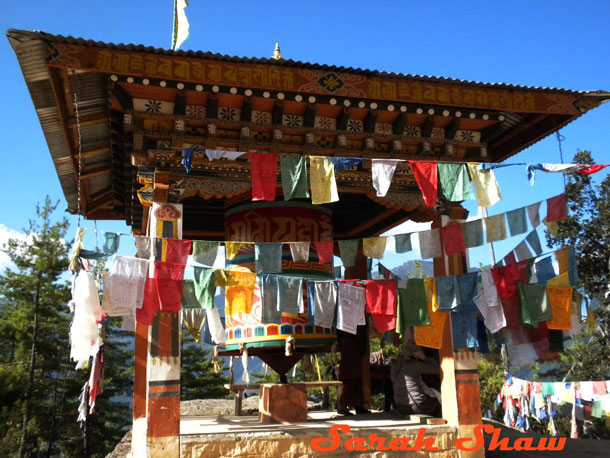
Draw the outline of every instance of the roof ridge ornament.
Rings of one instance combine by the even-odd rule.
[[[282,57],[280,49],[279,42],[276,42],[274,52],[272,58],[276,60],[278,60],[282,59]]]

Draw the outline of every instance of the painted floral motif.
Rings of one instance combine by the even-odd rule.
[[[288,114],[288,115],[284,114],[286,115],[283,115],[282,124],[287,127],[291,127],[293,128],[298,127],[302,127],[303,125],[303,116],[295,115]]]
[[[457,133],[456,138],[459,142],[460,141],[468,143],[474,143],[479,141],[480,139],[480,134],[481,133],[472,131],[464,130],[459,130]]]
[[[417,126],[406,125],[404,129],[403,135],[410,138],[419,137],[421,136],[421,128]]]
[[[186,105],[186,114],[188,117],[197,118],[204,118],[206,113],[206,110],[204,106],[194,105]]]
[[[159,101],[153,100],[149,100],[145,103],[145,107],[146,113],[155,115],[161,113],[162,105],[163,104]]]
[[[334,130],[336,127],[336,121],[334,118],[326,117],[321,117],[317,116],[316,118],[315,116],[315,128],[327,130]]]
[[[432,130],[431,134],[431,138],[437,140],[443,140],[445,137],[445,132],[443,128],[438,127],[434,127]]]
[[[378,134],[391,135],[392,133],[392,125],[387,123],[376,123],[375,126],[375,132]]]
[[[252,111],[251,122],[256,124],[263,125],[271,124],[271,114],[270,112],[258,111]]]
[[[337,92],[343,88],[345,84],[341,78],[334,72],[331,72],[324,75],[318,79],[318,83],[322,88],[328,92],[333,93]]]
[[[221,107],[219,110],[218,116],[219,120],[224,121],[235,121],[239,120],[240,110],[235,108]]]
[[[362,133],[363,131],[363,121],[359,120],[357,120],[349,119],[347,125],[347,131],[351,133]]]

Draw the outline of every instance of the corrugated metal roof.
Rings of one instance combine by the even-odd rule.
[[[20,42],[35,39],[50,43],[64,43],[120,50],[151,53],[170,56],[189,57],[237,63],[264,64],[285,67],[295,67],[326,71],[331,71],[361,75],[369,77],[382,77],[413,80],[425,82],[436,82],[451,84],[514,90],[543,91],[550,91],[573,94],[610,94],[606,91],[599,90],[591,91],[577,91],[558,88],[523,86],[501,83],[491,83],[432,76],[397,73],[373,70],[296,61],[288,59],[254,58],[233,56],[201,51],[183,50],[174,51],[142,45],[130,44],[121,44],[107,43],[68,36],[54,35],[39,31],[27,31],[11,29],[7,31],[8,40]]]

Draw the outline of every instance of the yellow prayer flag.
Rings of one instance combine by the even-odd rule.
[[[310,180],[312,204],[321,204],[335,202],[339,200],[334,171],[334,164],[324,157],[318,156],[310,156]]]
[[[568,286],[547,286],[547,293],[552,311],[553,320],[548,320],[546,323],[548,329],[561,330],[568,330],[572,329],[571,314],[571,309],[573,288]]]
[[[366,257],[378,259],[382,259],[384,254],[387,240],[387,237],[375,237],[371,238],[363,238],[363,252]]]
[[[438,311],[438,306],[436,305],[436,312],[433,308],[433,305],[436,304],[436,294],[435,280],[433,277],[425,278],[425,285],[428,310],[430,318],[430,325],[414,326],[414,337],[417,345],[431,348],[440,349],[442,345],[446,325],[449,312],[442,311]]]
[[[478,205],[482,207],[490,207],[502,199],[499,187],[492,169],[482,170],[478,170],[478,163],[469,162],[467,165],[468,169],[476,194]]]

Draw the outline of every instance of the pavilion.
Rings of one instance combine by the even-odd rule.
[[[425,205],[409,166],[399,165],[387,195],[378,198],[372,187],[370,161],[336,174],[340,202],[319,206],[279,200],[255,207],[251,201],[250,165],[247,160],[209,162],[202,152],[195,152],[192,171],[187,173],[181,164],[184,148],[322,156],[475,162],[501,162],[556,131],[609,99],[609,93],[483,83],[322,65],[280,58],[243,58],[196,51],[170,51],[137,45],[117,45],[49,34],[9,29],[7,36],[17,56],[52,157],[70,212],[94,220],[125,220],[133,234],[204,240],[295,241],[295,231],[283,233],[269,222],[278,217],[308,220],[297,232],[313,241],[374,237],[405,221],[431,222],[434,228],[467,218],[461,205],[440,199],[435,209]],[[179,456],[180,417],[179,408],[179,358],[163,358],[150,352],[151,326],[138,324],[135,337],[134,456]],[[440,353],[442,372],[443,418],[465,435],[481,422],[476,352],[453,350],[450,329],[446,328]],[[464,255],[450,255],[435,259],[435,275],[462,274],[466,268]],[[323,277],[332,275],[331,267],[313,262],[288,269],[312,271]],[[360,250],[359,261],[348,272],[349,278],[366,278],[366,261]],[[179,312],[160,312],[157,325],[171,327]],[[154,344],[171,348],[180,332],[168,333]],[[158,210],[166,208],[179,211],[169,217]],[[179,349],[169,353],[179,357]]]

